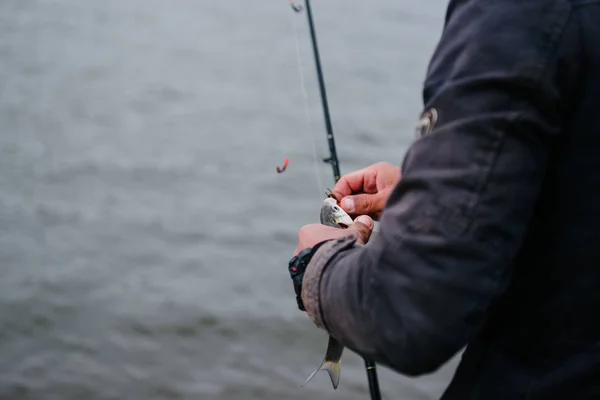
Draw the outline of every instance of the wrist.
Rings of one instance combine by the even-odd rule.
[[[318,243],[311,248],[304,249],[291,259],[288,264],[288,268],[294,287],[298,308],[302,311],[306,311],[301,297],[303,280],[306,269],[312,258],[316,252],[322,245],[331,240],[329,239]]]

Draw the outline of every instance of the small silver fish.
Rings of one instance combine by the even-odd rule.
[[[326,370],[328,373],[335,390],[338,387],[340,378],[341,356],[345,347],[334,338],[330,336],[325,356],[321,364],[307,379],[302,386],[306,385],[320,370]],[[339,206],[334,198],[329,197],[325,199],[321,208],[320,217],[321,224],[344,229],[350,227],[353,222],[352,218]]]
[[[329,336],[328,344],[325,356],[320,366],[314,371],[311,374],[307,379],[302,386],[306,385],[320,370],[326,370],[328,373],[334,389],[338,388],[340,377],[341,357],[345,347],[333,337]]]
[[[343,228],[347,228],[353,224],[353,220],[341,207],[337,205],[336,199],[329,197],[323,201],[320,213],[320,220],[321,224],[333,227]]]

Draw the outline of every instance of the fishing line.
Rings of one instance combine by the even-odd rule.
[[[323,186],[318,166],[319,164],[319,158],[317,152],[315,133],[313,126],[312,117],[311,119],[308,103],[308,96],[304,74],[303,70],[304,66],[302,60],[300,45],[299,30],[297,19],[297,15],[294,13],[290,13],[293,23],[293,28],[295,36],[296,52],[297,63],[300,80],[301,92],[303,97],[304,111],[310,138],[310,141],[312,149],[314,166],[314,171],[316,176],[318,187],[318,197],[320,202],[322,200]]]
[[[310,0],[304,0],[304,7],[294,4],[293,0],[288,0],[292,7],[295,13],[300,13],[304,9],[307,16],[312,44],[321,100],[328,143],[329,147],[330,157],[323,160],[325,162],[331,164],[335,182],[337,183],[341,176],[331,120],[327,98],[325,85],[320,60],[319,49],[316,32],[312,15]],[[381,396],[375,363],[365,358],[364,360],[368,381],[370,395],[372,400],[381,400]],[[310,117],[308,112],[307,97],[304,77],[302,71],[302,65],[299,47],[299,40],[297,31],[296,22],[294,21],[297,49],[298,62],[305,104],[305,111],[308,119],[310,122]],[[315,158],[315,168],[320,188],[322,184],[318,174],[316,148],[313,136],[313,154]]]

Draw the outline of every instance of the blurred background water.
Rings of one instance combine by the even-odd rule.
[[[320,158],[329,155],[305,13],[294,14],[286,1],[194,0],[0,0],[0,399],[133,399],[369,399],[362,360],[350,351],[344,355],[340,388],[334,392],[324,372],[303,389],[299,386],[323,358],[327,336],[297,310],[286,268],[301,224],[318,222],[318,212],[325,188],[334,186],[330,166],[319,162],[317,179],[311,141]],[[314,0],[313,5],[342,174],[382,160],[400,164],[411,139],[421,104],[421,87],[429,59],[441,32],[446,3],[442,0],[408,1]],[[436,399],[447,385],[456,365],[456,359],[431,376],[411,380],[380,367],[380,381],[385,399]],[[296,34],[308,96],[307,120],[296,54]],[[289,170],[278,176],[274,168],[289,156]]]

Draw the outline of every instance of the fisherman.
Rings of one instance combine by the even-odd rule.
[[[600,399],[600,247],[600,0],[505,0],[501,1],[451,0],[448,8],[443,33],[431,60],[424,84],[420,135],[405,154],[401,168],[382,162],[344,176],[332,190],[342,207],[357,220],[346,230],[315,224],[300,228],[295,254],[309,248],[300,295],[311,321],[356,353],[410,377],[433,373],[466,346],[459,367],[441,399],[446,400]],[[380,230],[370,238],[374,219],[380,220]]]

